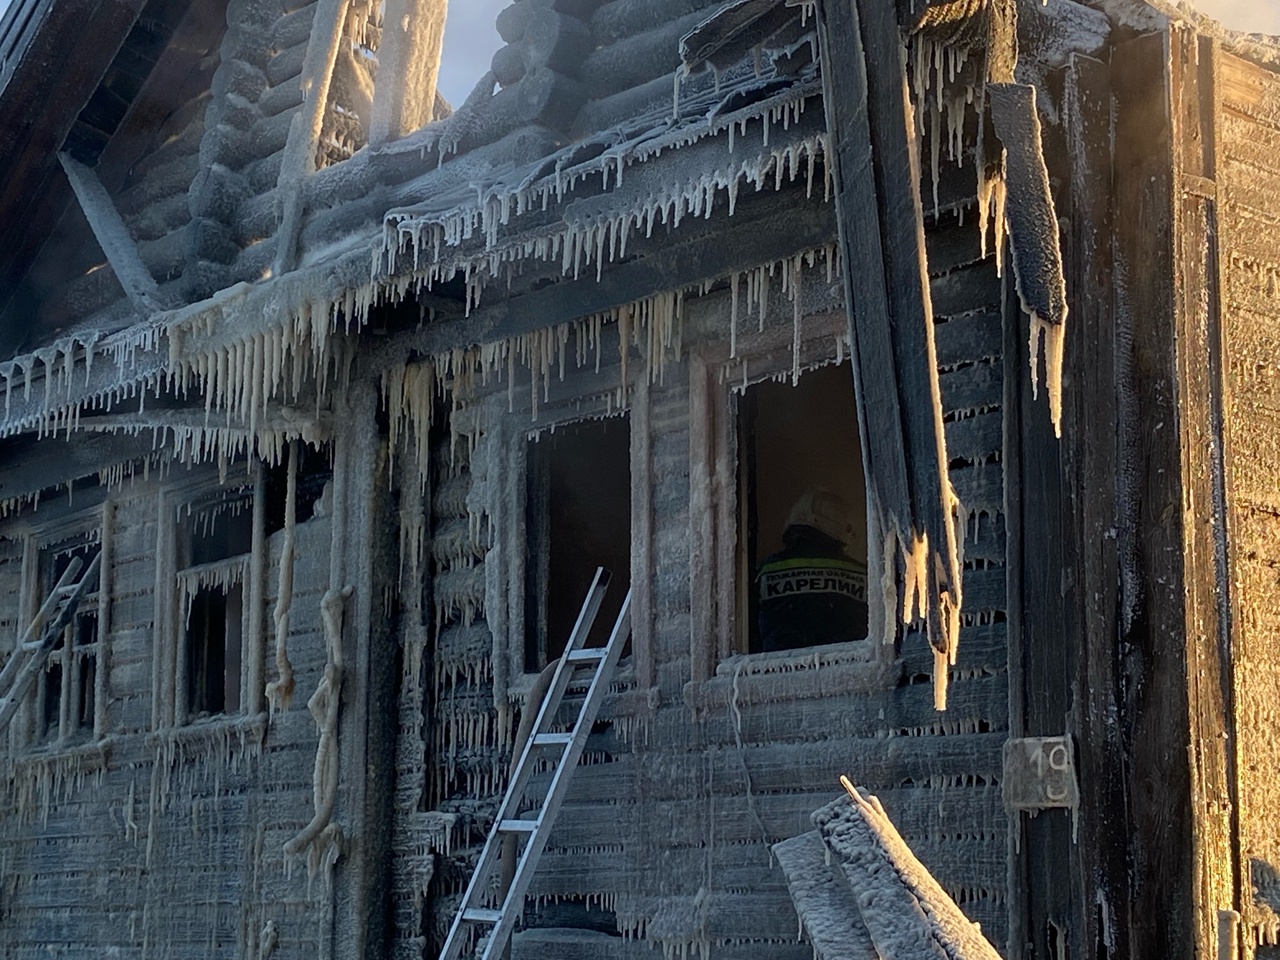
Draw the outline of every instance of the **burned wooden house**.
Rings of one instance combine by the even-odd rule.
[[[805,832],[844,774],[873,793],[944,890],[1006,957],[1263,957],[1280,936],[1279,648],[1280,564],[1280,46],[1152,0],[514,0],[497,19],[504,46],[468,99],[452,109],[434,92],[446,4],[439,0],[15,0],[0,20],[0,260],[0,640],[12,688],[0,692],[0,957],[437,957],[499,807],[520,741],[598,565],[613,572],[601,622],[629,603],[630,636],[528,890],[513,957],[799,959],[815,955],[770,846]],[[764,650],[757,569],[778,548],[794,502],[817,489],[854,504],[846,546],[860,568],[868,626],[833,643]],[[30,671],[57,587],[97,570]]]

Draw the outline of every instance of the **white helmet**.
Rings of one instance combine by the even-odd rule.
[[[795,503],[788,518],[787,526],[807,525],[843,543],[850,543],[854,530],[853,516],[845,500],[837,494],[825,489],[806,491]]]

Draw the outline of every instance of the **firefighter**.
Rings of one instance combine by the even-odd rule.
[[[854,560],[845,552],[853,530],[852,516],[843,498],[827,490],[813,490],[802,495],[791,511],[783,537],[784,549],[768,557],[759,567],[759,625],[763,651],[787,650],[865,638],[868,629],[867,566]]]

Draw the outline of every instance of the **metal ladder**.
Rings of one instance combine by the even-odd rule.
[[[525,896],[585,745],[630,631],[630,590],[625,598],[606,646],[588,648],[584,645],[595,619],[611,575],[599,567],[565,649],[557,666],[529,738],[523,750],[476,867],[439,956],[441,960],[459,960],[469,950],[479,928],[491,928],[478,953],[480,960],[494,960],[502,955],[516,922],[522,917]],[[591,670],[590,683],[570,733],[551,730],[567,690],[578,670]],[[509,889],[499,906],[486,905],[499,896],[495,886],[503,837],[512,835],[525,840]],[[558,757],[545,797],[530,812],[532,820],[519,812],[537,762]]]
[[[0,673],[0,733],[6,729],[49,656],[58,639],[72,620],[81,601],[95,586],[98,578],[101,555],[100,550],[79,580],[75,580],[84,565],[80,557],[73,558],[56,585],[45,600]],[[51,622],[46,622],[56,608],[58,613]]]

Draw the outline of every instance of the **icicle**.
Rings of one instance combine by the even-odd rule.
[[[1048,323],[1032,312],[1029,322],[1029,351],[1033,392],[1033,399],[1038,399],[1040,342],[1044,344],[1046,390],[1049,398],[1050,414],[1056,437],[1061,438],[1062,398],[1062,374],[1065,339],[1065,324]]]
[[[288,655],[287,646],[293,590],[296,537],[298,448],[299,440],[290,441],[287,470],[285,514],[285,522],[279,569],[277,602],[273,614],[273,619],[276,638],[275,655],[278,679],[267,684],[265,692],[272,715],[278,710],[287,710],[292,701],[295,686],[294,671]]]

